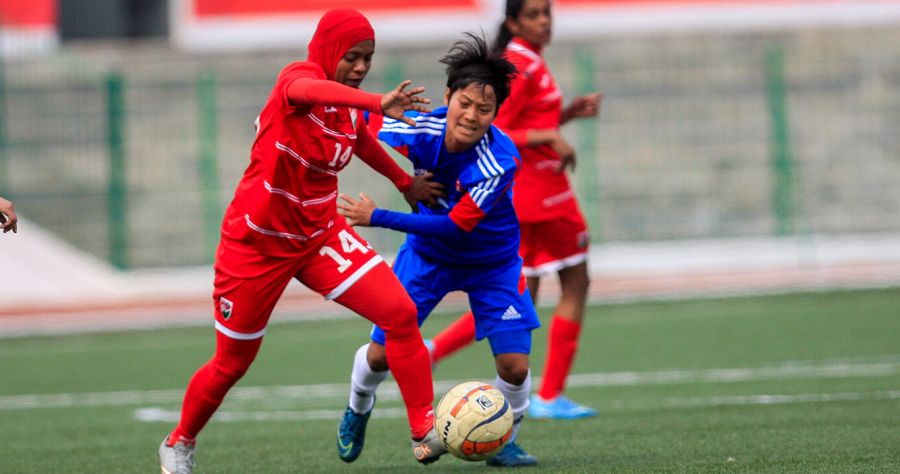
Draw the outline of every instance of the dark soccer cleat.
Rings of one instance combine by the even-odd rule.
[[[346,462],[352,462],[357,459],[363,450],[367,423],[372,412],[371,410],[364,414],[357,414],[348,406],[340,423],[337,438],[337,448],[340,459]]]

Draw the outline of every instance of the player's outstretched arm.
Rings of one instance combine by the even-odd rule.
[[[4,198],[0,197],[0,228],[2,228],[4,233],[11,231],[17,234],[17,223],[18,219],[12,202]]]
[[[381,95],[367,92],[331,80],[308,77],[301,77],[291,81],[286,90],[289,103],[295,106],[327,105],[332,106],[345,106],[380,113],[381,109]]]
[[[447,215],[430,215],[406,213],[387,210],[377,208],[375,203],[361,192],[358,201],[344,194],[340,195],[337,205],[339,213],[346,218],[349,224],[359,226],[381,227],[418,235],[434,237],[452,238],[464,235],[465,231]]]

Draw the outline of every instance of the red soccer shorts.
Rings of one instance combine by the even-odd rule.
[[[554,273],[564,268],[571,267],[586,261],[590,239],[585,220],[579,212],[552,220],[521,224],[521,240],[519,252],[524,261],[523,272],[527,277],[539,277]]]
[[[274,257],[261,254],[251,246],[230,239],[222,239],[216,255],[213,301],[215,309],[216,329],[226,335],[235,339],[248,340],[262,337],[274,307],[292,278],[296,278],[306,286],[331,300],[337,298],[376,265],[384,261],[371,246],[341,219],[328,234],[318,239],[303,253],[290,257]]]

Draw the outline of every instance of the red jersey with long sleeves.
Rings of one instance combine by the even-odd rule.
[[[514,38],[507,47],[505,57],[516,66],[517,74],[512,81],[510,95],[501,107],[494,124],[506,132],[517,146],[522,156],[522,166],[513,186],[513,201],[520,222],[536,222],[550,220],[560,216],[580,212],[572,189],[565,173],[556,173],[561,158],[549,145],[527,146],[527,131],[531,129],[559,129],[563,96],[540,53],[540,49],[518,38]]]
[[[336,201],[338,188],[337,173],[347,165],[358,147],[366,150],[358,156],[372,155],[380,151],[389,160],[365,126],[361,111],[353,107],[311,104],[293,105],[288,98],[288,86],[299,79],[325,80],[325,74],[319,65],[309,62],[295,62],[285,67],[279,75],[268,99],[257,120],[257,134],[250,153],[250,163],[237,187],[234,198],[226,212],[222,228],[223,237],[253,244],[261,253],[276,256],[293,256],[308,248],[307,242],[331,229],[337,216]],[[408,183],[409,177],[391,160],[386,174],[400,187]],[[337,98],[336,103],[346,102]]]

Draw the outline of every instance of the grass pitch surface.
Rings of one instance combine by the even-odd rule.
[[[604,305],[590,307],[567,395],[601,410],[598,418],[573,421],[525,421],[519,443],[539,458],[540,464],[527,472],[792,472],[900,472],[900,289]],[[157,472],[156,449],[165,432],[174,426],[183,390],[193,371],[211,356],[214,340],[212,327],[0,340],[0,472],[20,473],[83,472]],[[196,473],[343,472],[457,472],[493,469],[447,456],[432,467],[418,466],[411,457],[402,406],[393,383],[383,385],[362,456],[349,466],[337,458],[334,439],[340,414],[345,406],[353,352],[367,340],[369,324],[358,318],[271,324],[258,359],[199,437]],[[493,364],[487,342],[478,343],[442,363],[435,372],[437,398],[455,382],[471,379],[493,380]],[[534,332],[533,374],[541,375],[547,327]],[[432,336],[455,316],[437,313],[425,324],[424,333]]]

